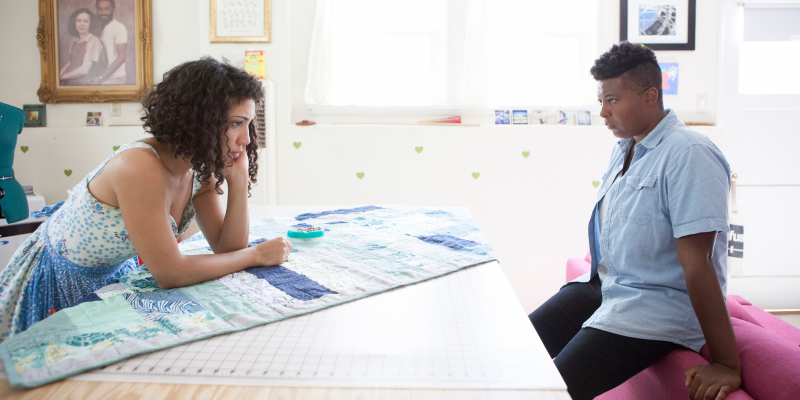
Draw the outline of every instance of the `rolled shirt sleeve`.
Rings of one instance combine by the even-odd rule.
[[[669,216],[672,224],[673,236],[677,238],[703,232],[720,231],[728,231],[728,196],[730,189],[730,172],[729,165],[720,151],[706,138],[705,142],[693,143],[677,157],[673,161],[667,168],[666,173]]]

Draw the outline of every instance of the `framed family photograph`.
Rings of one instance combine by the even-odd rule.
[[[271,39],[271,0],[210,0],[210,43],[269,43]]]
[[[37,94],[42,103],[90,103],[113,102],[138,102],[150,89],[153,83],[152,56],[151,0],[39,0],[39,26],[37,30],[37,40],[40,51],[42,80]]]
[[[632,43],[644,44],[654,50],[695,50],[696,0],[620,0],[620,41],[626,40]]]

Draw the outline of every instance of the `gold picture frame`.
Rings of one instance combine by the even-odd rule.
[[[117,0],[113,1],[77,0],[39,0],[39,24],[36,37],[40,51],[42,80],[37,94],[41,102],[46,104],[65,103],[139,102],[151,89],[153,84],[152,39],[152,11],[151,0]],[[73,79],[65,79],[74,60],[82,61],[82,65],[90,58],[92,67],[91,72]],[[109,73],[108,67],[114,65],[119,55],[115,51],[125,48],[125,60]],[[89,22],[90,36],[71,25],[81,26],[77,21],[82,18]],[[115,4],[110,14],[101,14],[100,6]],[[105,43],[115,43],[113,53],[107,52]],[[115,36],[105,35],[106,29],[114,28]],[[117,57],[112,62],[108,63],[109,53]],[[119,38],[128,36],[124,44]],[[85,41],[82,50],[78,44]],[[113,76],[106,77],[106,72]],[[131,54],[134,59],[129,61]]]
[[[246,0],[242,1],[220,0],[210,0],[210,43],[271,43],[271,0]],[[232,11],[238,19],[239,28],[231,28],[226,26],[225,21],[218,18],[218,4],[221,12]],[[256,9],[263,4],[263,34],[259,35],[254,34],[253,27],[243,26],[240,24],[251,25],[255,24],[255,29],[257,32],[261,17],[260,10],[257,12],[248,12],[248,10]],[[242,16],[246,16],[246,20],[242,21]],[[223,35],[223,30],[226,30]]]

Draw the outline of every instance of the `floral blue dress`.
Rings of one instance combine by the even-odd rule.
[[[53,312],[69,307],[81,298],[106,285],[113,283],[137,265],[136,252],[127,233],[119,208],[107,205],[97,200],[88,190],[88,184],[114,156],[128,149],[142,147],[154,149],[144,142],[134,142],[122,146],[69,191],[68,199],[53,206],[46,207],[41,212],[49,217],[15,253],[8,265],[0,273],[0,342],[27,329],[35,323],[47,317]],[[195,214],[192,201],[201,185],[193,179],[192,197],[185,208],[179,225],[169,216],[173,232],[177,240],[185,231]]]

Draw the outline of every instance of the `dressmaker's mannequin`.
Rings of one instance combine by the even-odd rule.
[[[0,102],[0,213],[10,224],[29,218],[28,205],[23,188],[14,177],[14,172],[12,168],[17,138],[23,127],[24,119],[23,111],[15,107]]]

